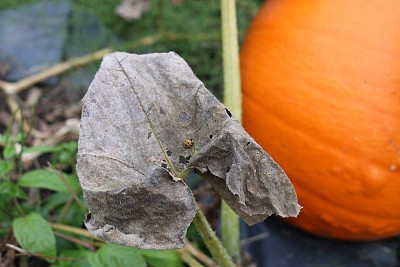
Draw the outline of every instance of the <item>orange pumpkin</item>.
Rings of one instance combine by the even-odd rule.
[[[400,233],[400,6],[398,1],[392,0],[381,1],[373,0],[328,0],[324,1],[302,0],[268,0],[252,23],[246,36],[240,55],[243,92],[243,119],[245,127],[255,139],[285,170],[293,183],[303,208],[298,218],[289,221],[300,228],[321,236],[352,240],[368,240],[388,237]]]

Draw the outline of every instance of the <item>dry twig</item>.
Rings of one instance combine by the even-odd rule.
[[[205,267],[195,259],[187,249],[187,248],[184,247],[178,250],[177,250],[181,257],[181,258],[188,266],[193,267]]]
[[[218,266],[216,262],[210,258],[205,254],[201,251],[192,245],[192,243],[187,239],[185,239],[185,247],[190,254],[192,255],[204,264],[205,266],[210,267],[214,267]]]
[[[54,232],[54,235],[63,239],[67,240],[76,244],[78,244],[87,248],[92,251],[96,251],[96,247],[91,244],[87,242],[85,242],[76,238],[66,235],[63,234],[58,232]]]

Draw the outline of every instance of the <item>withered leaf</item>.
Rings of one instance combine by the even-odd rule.
[[[84,104],[82,115],[77,169],[84,195],[90,211],[85,223],[86,227],[97,236],[110,242],[145,249],[175,249],[183,246],[183,237],[196,212],[196,206],[190,188],[179,178],[191,168],[201,174],[219,193],[230,206],[249,224],[260,222],[273,213],[284,217],[297,215],[300,209],[295,192],[285,173],[244,130],[240,124],[230,113],[204,86],[195,76],[185,61],[174,52],[157,54],[139,55],[117,52],[106,56],[88,91],[83,100]]]

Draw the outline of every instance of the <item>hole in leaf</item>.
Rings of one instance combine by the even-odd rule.
[[[166,152],[166,153],[169,158],[172,154],[172,151],[171,151],[167,149]]]
[[[213,135],[209,135],[209,138],[212,139],[213,137]]]
[[[249,140],[246,145],[248,145],[246,146],[250,145],[251,142]]]
[[[190,118],[188,114],[187,113],[183,113],[182,116],[182,118],[185,123],[189,121]]]
[[[161,106],[160,109],[160,114],[165,115],[165,111]]]
[[[149,140],[152,134],[152,132],[148,132],[148,137],[147,137]]]
[[[90,221],[91,217],[91,213],[89,211],[85,216],[84,222],[85,221],[86,222]]]
[[[225,107],[226,112],[230,118],[231,116],[232,118],[232,115],[230,111],[226,108]]]
[[[191,157],[190,155],[186,157],[185,157],[181,155],[179,157],[179,163],[184,164],[190,163],[189,162],[189,161]]]
[[[162,163],[161,166],[163,168],[167,168],[167,164],[166,163]]]

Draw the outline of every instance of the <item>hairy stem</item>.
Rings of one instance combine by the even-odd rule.
[[[196,215],[193,221],[208,249],[214,258],[221,267],[235,267],[235,265],[227,252],[211,227],[208,222],[201,210],[198,207]]]
[[[241,92],[239,60],[238,50],[239,52],[236,13],[236,5],[235,0],[221,0],[222,39],[223,61],[224,91],[224,103],[236,119],[241,120],[242,113]],[[221,219],[222,241],[229,254],[236,262],[240,262],[240,235],[239,218],[226,203],[222,200],[221,211]]]
[[[234,0],[221,0],[222,39],[223,64],[224,92],[224,103],[234,116],[234,117],[240,121],[242,116],[240,71],[239,64],[239,55],[238,36],[236,18],[236,8]]]

